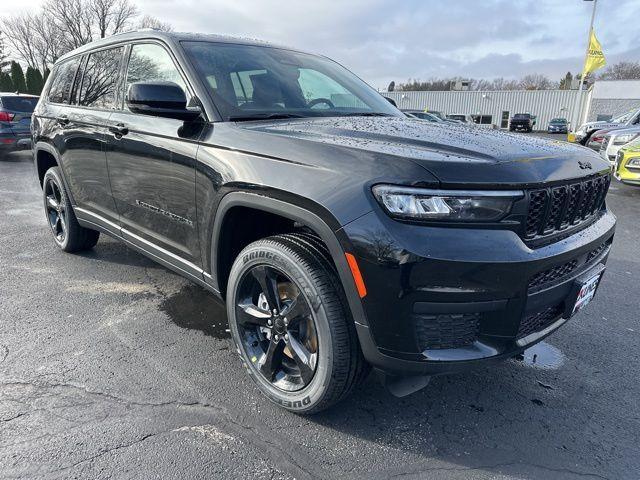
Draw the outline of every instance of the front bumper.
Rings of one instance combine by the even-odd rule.
[[[365,318],[356,325],[364,355],[374,366],[390,373],[406,375],[416,374],[429,375],[459,371],[514,355],[540,340],[566,322],[566,309],[574,300],[575,278],[606,262],[615,227],[615,217],[608,211],[603,212],[598,220],[580,232],[556,243],[535,249],[528,248],[516,233],[504,230],[486,230],[409,225],[392,220],[383,213],[374,211],[345,226],[343,230],[352,243],[368,293],[362,300]]]
[[[635,186],[640,185],[640,168],[632,167],[631,168],[627,167],[628,162],[633,158],[639,158],[635,156],[631,157],[626,156],[622,159],[618,160],[614,168],[614,177],[623,183]]]

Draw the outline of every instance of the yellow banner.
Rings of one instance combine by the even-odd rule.
[[[601,68],[606,65],[606,61],[600,43],[596,37],[594,32],[592,29],[590,37],[589,49],[584,67],[583,74],[582,72],[583,77],[589,73]]]

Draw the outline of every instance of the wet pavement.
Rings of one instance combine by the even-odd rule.
[[[283,411],[266,401],[249,381],[229,343],[223,305],[208,293],[104,235],[94,250],[80,255],[65,255],[55,247],[43,217],[39,191],[28,155],[20,153],[0,162],[0,241],[0,478],[298,478],[410,479],[419,478],[531,479],[582,478],[637,479],[640,471],[640,325],[637,318],[640,293],[639,242],[640,190],[614,183],[607,201],[620,220],[608,268],[595,301],[563,328],[518,359],[468,373],[434,378],[427,389],[399,400],[384,391],[373,376],[347,401],[326,413],[304,418]]]

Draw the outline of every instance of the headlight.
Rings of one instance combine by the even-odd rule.
[[[631,159],[627,162],[626,167],[636,168],[640,168],[640,158],[634,158],[632,159]]]
[[[390,216],[409,220],[469,222],[488,222],[500,220],[510,212],[513,202],[524,195],[522,191],[456,191],[402,187],[390,185],[378,185],[373,187],[373,193],[385,210]]]
[[[614,137],[614,139],[613,143],[616,145],[623,145],[630,142],[639,136],[637,135],[639,134],[624,134],[626,135],[621,135]]]

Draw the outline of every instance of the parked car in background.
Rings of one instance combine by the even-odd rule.
[[[509,128],[510,131],[519,131],[532,132],[535,124],[535,117],[528,113],[517,113],[511,118]]]
[[[619,149],[616,155],[616,161],[614,169],[614,176],[623,183],[631,185],[640,186],[640,138]]]
[[[39,97],[31,95],[10,93],[0,93],[0,157],[11,151],[30,148],[31,144],[31,135],[30,131],[31,121],[31,117],[38,101]]]
[[[463,123],[472,124],[476,124],[471,116],[472,115],[460,114],[449,114],[445,117],[450,120],[454,120]]]
[[[566,118],[554,118],[549,122],[547,132],[549,133],[568,133],[568,122]]]
[[[611,175],[610,165],[597,154],[566,143],[409,119],[350,71],[327,58],[249,40],[210,35],[142,31],[110,36],[65,54],[55,64],[32,120],[36,182],[42,187],[42,205],[53,243],[67,253],[93,249],[102,233],[110,235],[226,300],[226,317],[239,360],[219,368],[244,368],[258,389],[274,403],[298,413],[315,413],[345,399],[373,366],[390,392],[402,397],[427,385],[431,376],[491,365],[495,361],[514,357],[563,326],[595,297],[613,239],[616,220],[605,201]],[[56,266],[60,255],[46,254],[50,266]]]
[[[603,143],[605,136],[612,130],[608,129],[603,129],[595,132],[591,135],[588,142],[586,146],[591,149],[595,151],[599,152]]]
[[[640,126],[635,126],[635,127],[616,129],[606,133],[600,147],[600,155],[611,163],[614,164],[616,160],[618,151],[624,146],[634,141],[640,137]]]
[[[424,111],[416,110],[411,110],[405,109],[401,111],[406,115],[411,118],[417,118],[419,119],[437,123],[443,123],[444,121],[435,115]]]
[[[434,115],[443,121],[447,121],[448,120],[447,118],[442,112],[433,110],[425,109],[424,111],[427,113]]]
[[[640,124],[640,108],[636,108],[615,117],[610,121],[601,121],[587,122],[581,125],[575,132],[575,142],[580,143],[583,145],[588,145],[591,137],[596,131],[606,129],[611,130],[619,128],[631,127]]]

